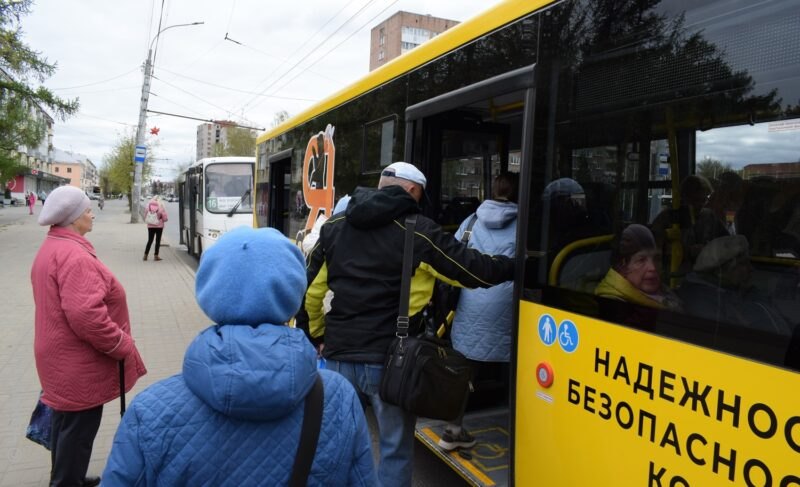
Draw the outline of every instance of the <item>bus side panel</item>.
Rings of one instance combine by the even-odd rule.
[[[516,485],[640,485],[737,485],[767,485],[767,477],[777,486],[783,478],[792,478],[796,486],[800,475],[800,419],[797,400],[787,400],[787,394],[797,396],[797,377],[795,373],[578,315],[529,302],[521,301],[517,380],[516,452],[526,452],[516,463]],[[549,371],[554,379],[549,387],[541,385]]]

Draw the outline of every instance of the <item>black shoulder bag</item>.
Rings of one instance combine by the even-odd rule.
[[[443,341],[433,337],[408,337],[409,321],[409,306],[414,234],[416,222],[416,214],[406,218],[406,227],[400,299],[396,335],[388,350],[380,388],[380,396],[383,401],[396,405],[413,414],[433,419],[452,420],[458,417],[471,387],[471,369],[466,358]]]
[[[288,486],[295,487],[303,487],[307,485],[307,481],[316,451],[321,426],[324,400],[324,391],[321,377],[318,374],[315,383],[305,400],[304,413],[300,439]]]

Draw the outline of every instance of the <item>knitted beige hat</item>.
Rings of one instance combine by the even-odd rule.
[[[49,225],[66,226],[77,220],[86,209],[90,207],[90,201],[88,197],[84,192],[77,188],[72,186],[62,186],[55,189],[47,196],[42,210],[38,218],[39,225]]]

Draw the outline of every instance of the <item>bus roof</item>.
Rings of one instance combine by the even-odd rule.
[[[457,48],[556,0],[504,0],[464,22],[457,25],[408,52],[369,73],[357,81],[266,132],[257,138],[258,144],[283,133],[298,125],[339,106],[346,102],[435,59]]]

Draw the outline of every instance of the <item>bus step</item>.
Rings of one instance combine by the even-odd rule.
[[[448,451],[439,447],[438,443],[447,421],[419,418],[416,425],[416,438],[440,458],[470,484],[477,487],[492,486],[507,486],[509,470],[509,413],[507,408],[469,412],[464,416],[463,426],[476,440],[476,444],[472,449]]]

